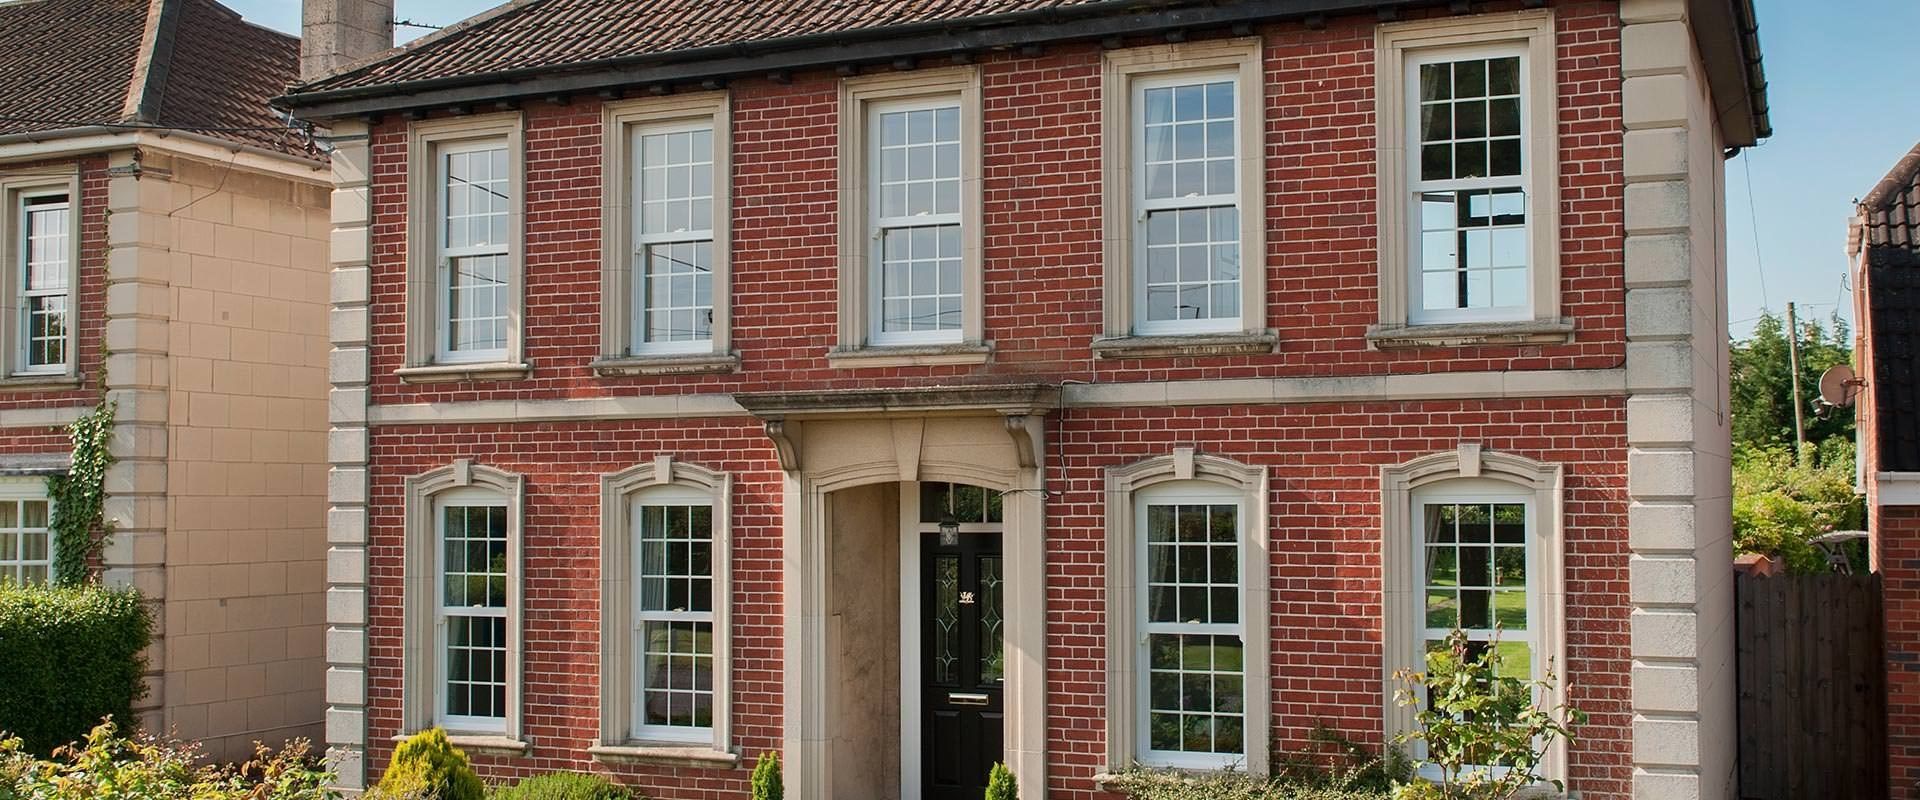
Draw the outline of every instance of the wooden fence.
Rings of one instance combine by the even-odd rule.
[[[1887,798],[1882,582],[1879,575],[1788,575],[1759,578],[1736,572],[1739,783],[1742,800],[1783,800],[1803,798]]]

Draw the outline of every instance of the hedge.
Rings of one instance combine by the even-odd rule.
[[[131,590],[109,590],[91,586],[67,588],[24,587],[0,583],[0,691],[0,729],[20,738],[28,751],[45,757],[61,745],[83,739],[105,718],[111,717],[124,729],[132,729],[131,704],[144,694],[145,650],[151,640],[151,614],[139,595]]]

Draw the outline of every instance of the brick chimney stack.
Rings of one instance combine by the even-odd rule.
[[[301,79],[307,81],[329,74],[346,65],[394,47],[394,0],[303,0]]]

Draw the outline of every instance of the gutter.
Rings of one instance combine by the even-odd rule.
[[[536,95],[585,91],[642,83],[691,81],[856,62],[879,63],[897,59],[1146,33],[1190,27],[1213,27],[1372,10],[1391,15],[1402,9],[1441,4],[1442,0],[1257,0],[1219,5],[1196,4],[1179,0],[1103,0],[1082,5],[797,36],[596,60],[561,66],[540,66],[378,85],[306,92],[294,91],[273,100],[308,120],[405,110],[425,106],[485,102]]]
[[[0,135],[0,166],[9,161],[68,157],[131,147],[147,147],[215,161],[225,159],[235,166],[304,181],[328,181],[327,160],[305,158],[194,132],[93,125],[45,131]]]

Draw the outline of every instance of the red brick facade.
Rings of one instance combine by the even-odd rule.
[[[1578,327],[1571,344],[1371,350],[1364,334],[1378,319],[1373,16],[1335,17],[1321,30],[1294,23],[1264,26],[1268,324],[1280,338],[1277,355],[1096,359],[1089,344],[1101,331],[1101,48],[1092,44],[980,57],[984,115],[985,332],[997,346],[987,365],[834,370],[825,355],[836,340],[838,78],[825,71],[733,83],[732,337],[742,365],[737,374],[601,379],[588,366],[600,353],[602,101],[526,104],[525,381],[404,384],[407,122],[391,116],[372,129],[371,404],[579,398],[977,383],[1074,383],[1615,369],[1625,361],[1619,19],[1615,1],[1558,2],[1562,314]],[[1048,419],[1046,532],[1048,797],[1091,800],[1105,745],[1104,470],[1186,446],[1270,469],[1273,747],[1296,750],[1317,722],[1374,745],[1382,743],[1380,468],[1470,443],[1564,467],[1569,701],[1592,716],[1571,750],[1571,787],[1589,800],[1627,798],[1631,783],[1625,398],[1562,398],[1064,410]],[[750,756],[780,746],[782,727],[781,468],[756,421],[730,417],[674,420],[374,425],[370,446],[366,769],[377,777],[401,728],[403,479],[461,458],[525,475],[523,732],[537,744],[531,758],[478,757],[480,771],[492,778],[560,769],[610,770],[656,799],[742,797],[747,770],[606,766],[586,757],[598,734],[599,476],[664,455],[733,474],[733,742]]]

